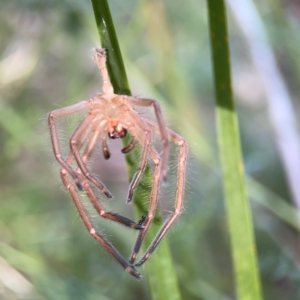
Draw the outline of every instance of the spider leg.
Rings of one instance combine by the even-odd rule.
[[[187,146],[185,140],[180,136],[174,132],[168,129],[168,133],[170,140],[171,140],[180,147],[180,150],[178,158],[177,186],[176,194],[175,207],[174,211],[165,222],[148,248],[146,252],[142,257],[134,266],[141,266],[149,257],[154,251],[158,245],[161,240],[175,221],[182,211],[183,205],[184,190],[185,180],[186,164],[187,154]],[[156,126],[151,122],[147,122],[149,126],[155,129]],[[145,229],[142,231],[145,231],[147,224],[145,224]],[[141,231],[140,235],[143,233]]]
[[[107,212],[105,210],[98,201],[96,196],[91,188],[89,184],[81,172],[80,168],[78,168],[77,171],[79,177],[82,183],[88,197],[96,210],[100,216],[122,224],[131,228],[138,229],[144,229],[143,223],[139,222],[137,223],[127,218],[115,213]],[[98,126],[91,136],[82,156],[83,163],[87,163],[88,159],[89,159],[101,132],[102,128]],[[84,142],[91,132],[92,130],[91,126],[86,126],[86,130],[82,130],[81,134],[78,134],[78,138],[76,142],[79,151]],[[72,152],[70,152],[66,161],[71,164],[74,159],[74,156]]]
[[[71,196],[81,218],[86,228],[91,236],[98,242],[103,246],[103,247],[126,271],[136,278],[141,279],[142,275],[136,271],[136,269],[126,261],[122,255],[112,246],[112,244],[99,234],[96,231],[88,217],[80,200],[77,192],[74,186],[67,176],[68,174],[64,168],[60,170],[62,180],[65,186],[68,190]]]
[[[146,221],[144,221],[145,217],[143,215],[141,222],[144,222],[144,229],[140,231],[134,246],[133,249],[132,253],[129,259],[129,262],[132,263],[134,262],[139,251],[142,243],[147,232],[154,218],[157,206],[158,199],[158,195],[160,183],[161,165],[161,161],[159,156],[157,152],[152,145],[151,147],[150,145],[149,153],[151,158],[155,164],[155,169],[154,169],[152,185],[152,190],[150,198],[150,202],[148,210],[148,213]]]
[[[126,202],[127,204],[131,202],[133,197],[134,191],[135,190],[142,175],[146,167],[147,161],[148,152],[151,140],[151,132],[147,129],[144,131],[143,146],[142,154],[138,171],[135,173],[133,177],[129,186],[129,190]],[[133,129],[135,133],[135,131],[133,128],[132,131]]]
[[[89,184],[81,172],[80,168],[79,167],[77,171],[82,182],[87,195],[89,198],[95,209],[101,217],[106,218],[111,220],[122,224],[131,228],[138,229],[142,229],[144,228],[143,224],[139,222],[137,223],[125,217],[115,213],[110,212],[106,212],[99,202],[96,196],[91,188]],[[98,127],[93,134],[84,151],[82,158],[83,162],[86,164],[97,141],[101,132],[101,127]]]
[[[85,130],[82,130],[81,134],[78,136],[77,141],[77,145],[78,149],[81,149],[83,145],[89,136],[92,132],[92,127],[90,126],[86,126]],[[66,161],[70,166],[72,164],[75,158],[71,150],[67,156]],[[84,153],[83,157],[85,155]]]
[[[75,113],[89,108],[89,101],[83,101],[74,105],[52,111],[48,116],[48,123],[50,130],[51,138],[53,149],[54,154],[56,159],[60,164],[71,176],[74,179],[77,186],[80,190],[84,190],[83,189],[82,185],[76,173],[72,168],[61,156],[59,141],[57,133],[56,125],[54,119],[60,117],[61,117]]]
[[[86,167],[86,166],[79,152],[79,150],[77,144],[77,140],[85,129],[85,125],[86,125],[90,124],[93,120],[93,119],[92,115],[88,115],[81,123],[74,132],[70,140],[70,147],[78,165],[80,169],[85,177],[99,188],[108,198],[112,198],[112,195],[108,190],[103,183],[90,174]],[[89,146],[91,150],[94,148],[94,144],[92,143],[96,143],[96,139],[94,138]]]
[[[125,154],[129,153],[135,146],[137,142],[136,138],[134,137],[133,137],[129,145],[125,147],[120,151],[124,154]]]
[[[82,155],[82,159],[85,164],[86,164],[88,160],[89,160],[101,134],[103,129],[103,125],[102,127],[101,124],[97,124],[93,133],[90,138]],[[76,146],[78,147],[78,150],[80,150],[80,147]]]
[[[162,162],[161,166],[162,170],[162,177],[165,182],[167,179],[167,173],[168,151],[168,138],[167,129],[163,117],[159,103],[156,100],[143,98],[137,98],[129,96],[124,96],[123,99],[128,103],[131,105],[136,106],[148,107],[153,106],[154,108],[155,113],[160,133],[161,136],[163,141],[163,147]]]
[[[106,212],[104,208],[98,200],[90,185],[81,172],[79,168],[78,172],[83,184],[84,188],[89,199],[93,205],[95,209],[101,217],[117,222],[123,225],[134,229],[138,229],[139,230],[144,228],[143,224],[144,223],[140,222],[137,223],[123,216],[116,213],[108,212]]]

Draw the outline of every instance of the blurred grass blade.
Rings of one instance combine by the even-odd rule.
[[[217,108],[217,124],[219,148],[223,175],[223,184],[228,220],[234,264],[236,288],[238,299],[243,300],[247,299],[252,300],[261,299],[261,292],[257,262],[256,252],[251,213],[247,198],[245,184],[243,164],[242,160],[237,119],[232,95],[229,59],[229,52],[225,6],[223,0],[208,0],[208,4],[211,42],[216,94]]]
[[[247,177],[246,180],[248,188],[250,191],[249,196],[256,202],[262,205],[270,211],[279,219],[283,221],[287,224],[291,226],[298,231],[300,231],[300,226],[299,222],[300,216],[296,208],[290,204],[284,199],[279,196],[275,193],[250,177]]]
[[[91,0],[100,37],[102,47],[106,49],[108,58],[107,63],[108,70],[115,93],[131,95],[131,94],[124,66],[117,38],[109,8],[108,4],[106,0]],[[156,300],[165,299],[181,299],[175,271],[174,271],[170,249],[166,237],[160,244],[154,255],[150,258],[146,265],[147,272],[151,289],[152,299]],[[147,206],[144,204],[148,202],[150,191],[148,187],[151,182],[151,173],[148,167],[135,194],[135,202],[138,219],[143,215],[147,214]],[[131,179],[133,175],[134,166],[138,161],[137,154],[134,152],[126,156],[129,172],[129,178]],[[152,229],[147,236],[145,240],[147,245],[152,240],[161,223],[161,218],[157,217],[152,225]],[[146,250],[145,245],[141,251]],[[128,141],[124,140],[125,146]]]
[[[287,177],[287,183],[291,192],[294,203],[300,213],[300,139],[297,124],[296,110],[293,107],[293,102],[280,69],[276,62],[276,58],[269,42],[263,22],[259,14],[253,1],[245,0],[238,1],[229,0],[228,2],[235,17],[240,27],[244,34],[254,66],[258,70],[264,89],[268,106],[268,111],[272,125],[274,129],[275,140]]]

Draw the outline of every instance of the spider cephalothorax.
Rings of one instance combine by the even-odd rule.
[[[168,230],[182,211],[183,203],[185,172],[187,149],[185,140],[180,136],[166,127],[159,104],[154,100],[114,94],[113,88],[110,82],[106,66],[106,55],[104,50],[96,48],[95,51],[94,60],[101,72],[103,81],[103,93],[89,99],[70,106],[53,111],[48,115],[48,120],[55,159],[61,164],[60,174],[63,182],[70,194],[82,220],[90,235],[100,243],[120,264],[128,272],[139,279],[143,276],[134,268],[143,264],[153,252]],[[91,174],[86,166],[99,139],[102,143],[103,156],[107,159],[111,156],[107,144],[107,137],[114,139],[123,138],[128,134],[132,137],[131,142],[121,152],[125,154],[132,150],[138,142],[142,148],[139,166],[130,183],[126,202],[130,203],[148,162],[151,161],[153,166],[152,175],[152,186],[149,201],[148,213],[137,222],[115,213],[106,212],[96,195],[92,186],[99,188],[110,199],[112,195],[102,182]],[[175,143],[179,148],[177,179],[177,187],[174,211],[166,220],[145,253],[136,264],[134,264],[142,243],[155,216],[161,179],[166,180],[167,172],[169,141]],[[128,262],[101,234],[96,232],[81,202],[79,191],[84,191],[90,200],[95,209],[101,217],[114,221],[140,231]],[[85,110],[89,110],[70,137],[70,151],[66,157],[62,157],[60,148],[55,119]],[[138,114],[134,107],[153,107],[157,122],[151,121],[144,116]],[[160,155],[153,144],[151,138],[153,134],[160,136],[163,144],[162,154]]]

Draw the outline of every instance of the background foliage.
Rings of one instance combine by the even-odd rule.
[[[86,233],[69,198],[62,188],[50,144],[46,118],[48,112],[92,96],[100,89],[100,76],[92,61],[92,48],[99,45],[90,1],[35,1],[1,1],[0,26],[0,299],[123,299],[126,294],[131,299],[151,299],[146,279],[139,282],[127,275]],[[109,2],[133,95],[157,98],[163,107],[169,125],[188,140],[190,148],[185,211],[168,236],[183,299],[234,299],[234,287],[228,234],[223,203],[216,140],[213,86],[206,1],[187,0],[184,6],[177,1],[115,0]],[[250,57],[245,37],[229,9],[229,29],[235,98],[237,106],[245,167],[248,176],[248,189],[251,199],[264,299],[300,299],[300,286],[299,227],[289,186],[275,141],[275,135],[270,121],[264,89]],[[262,19],[279,67],[289,90],[295,115],[299,115],[299,80],[300,68],[297,50],[300,46],[299,31],[300,6],[297,1],[277,0],[256,1],[256,6]],[[125,199],[128,182],[124,158],[119,152],[117,144],[112,163],[103,166],[102,177],[115,195],[113,210],[132,216],[132,207],[126,207]],[[125,255],[129,255],[135,234],[122,227],[105,222],[103,231]]]

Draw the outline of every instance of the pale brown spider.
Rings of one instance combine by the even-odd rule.
[[[141,266],[153,252],[168,230],[182,211],[184,190],[187,148],[185,140],[180,136],[166,127],[158,101],[147,99],[142,99],[124,95],[115,94],[109,78],[106,66],[106,55],[104,49],[95,49],[94,60],[101,72],[103,80],[103,93],[92,98],[67,107],[52,111],[48,117],[48,121],[55,158],[62,167],[60,173],[63,182],[70,194],[81,218],[90,235],[100,243],[119,263],[126,271],[138,278],[142,278],[133,265],[142,243],[156,212],[159,191],[161,179],[166,180],[168,156],[169,140],[173,142],[180,147],[178,162],[177,188],[174,212],[167,218],[146,252],[134,266]],[[129,145],[121,150],[124,155],[134,148],[137,142],[142,146],[141,158],[138,170],[131,181],[126,202],[131,203],[136,188],[149,160],[154,164],[151,195],[147,216],[143,216],[138,223],[116,213],[106,212],[92,189],[92,184],[97,187],[109,198],[113,197],[104,184],[92,175],[87,168],[87,163],[99,139],[102,140],[102,148],[105,159],[110,159],[110,154],[107,143],[107,136],[112,139],[125,137],[128,132],[133,137]],[[140,230],[131,255],[128,261],[102,236],[96,232],[80,200],[78,190],[85,192],[95,209],[101,217],[106,218],[132,228]],[[66,157],[62,157],[59,142],[56,125],[54,119],[87,110],[88,111],[70,138],[70,152]],[[136,112],[134,106],[146,107],[153,106],[157,122],[151,121]],[[160,157],[151,140],[153,134],[160,135],[163,142],[162,156]],[[71,166],[75,162],[76,170]]]

